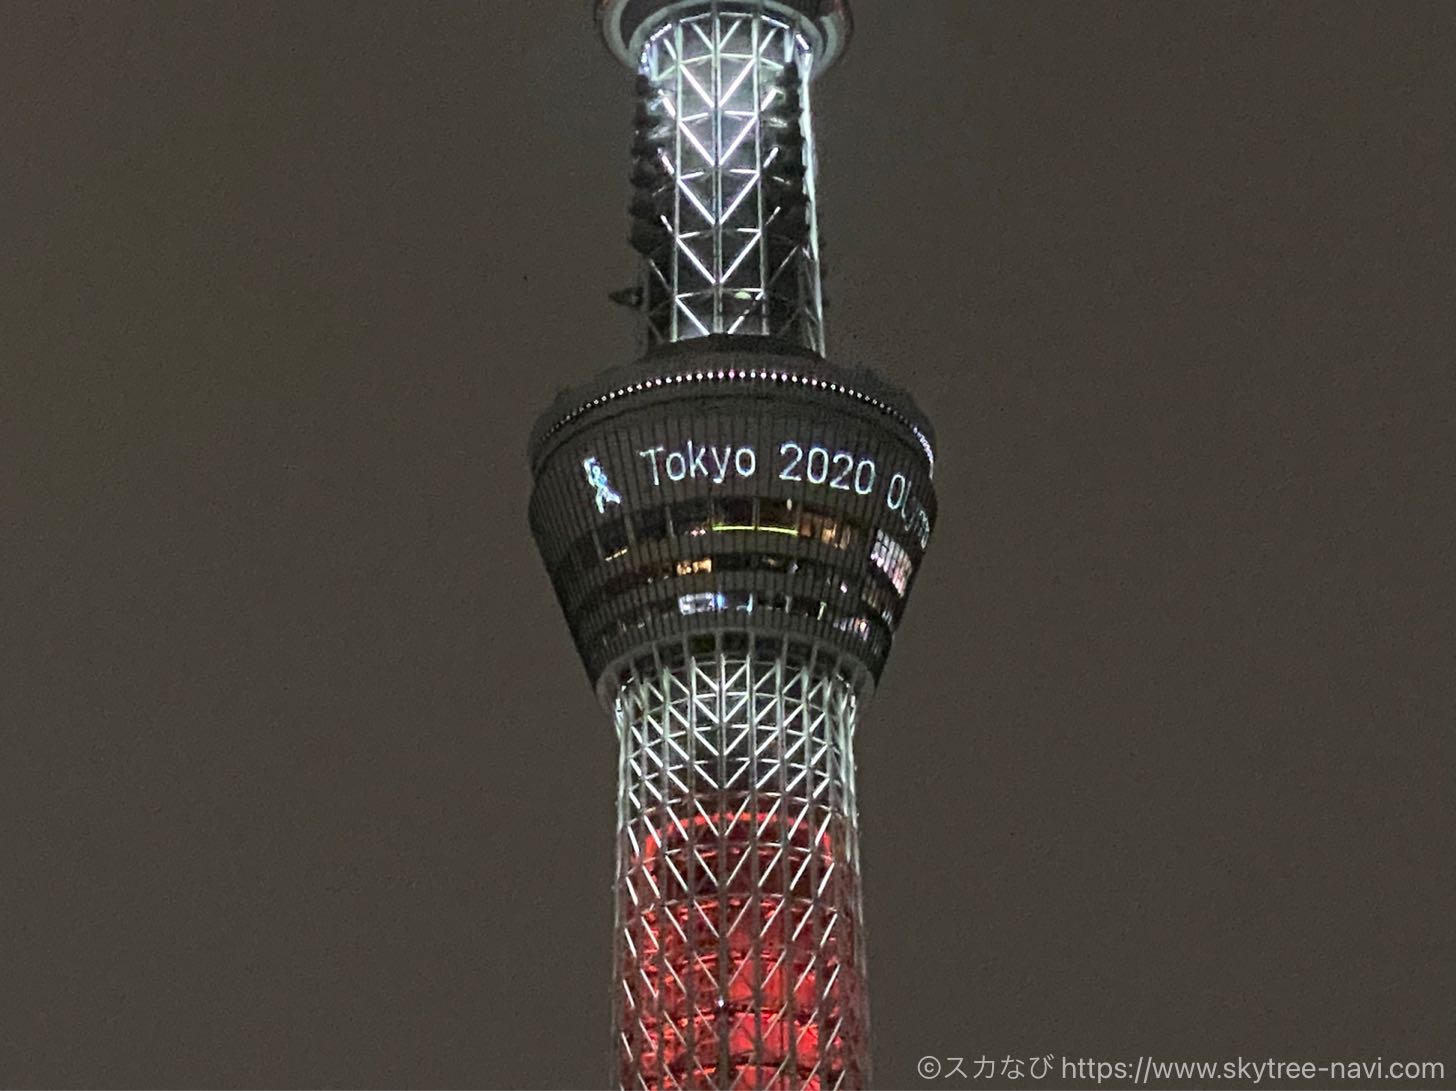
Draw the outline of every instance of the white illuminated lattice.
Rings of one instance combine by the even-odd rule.
[[[646,42],[640,69],[657,90],[669,133],[661,161],[673,181],[671,209],[661,220],[672,241],[666,257],[642,262],[646,339],[650,345],[718,333],[780,336],[824,353],[823,311],[809,96],[813,54],[808,42],[790,26],[764,13],[714,12],[671,21]],[[771,201],[763,176],[773,168],[777,150],[767,118],[778,104],[776,83],[790,63],[798,65],[805,166],[804,190],[809,200],[807,241],[785,254],[770,241],[776,218],[785,212]]]
[[[616,1030],[620,1081],[623,1088],[859,1088],[869,1077],[852,739],[856,718],[856,696],[847,680],[800,663],[707,653],[676,667],[640,671],[622,683],[614,702],[620,749],[616,949]]]

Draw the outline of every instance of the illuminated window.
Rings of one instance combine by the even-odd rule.
[[[836,517],[830,514],[815,512],[805,512],[799,523],[799,535],[830,545],[836,544],[836,540],[839,536],[839,523]]]
[[[792,500],[779,500],[761,499],[759,503],[758,525],[760,529],[773,532],[795,534],[799,533],[799,522],[800,514]]]
[[[632,514],[630,527],[620,519],[582,535],[571,547],[567,560],[584,577],[599,567],[604,559],[618,561],[629,547],[627,531],[632,530],[631,544],[639,548],[679,535],[699,536],[716,531],[753,529],[809,539],[841,549],[850,549],[869,530],[823,508],[806,507],[795,501],[745,498],[720,498],[715,506],[705,498],[693,498],[665,507],[651,508]],[[761,567],[776,571],[795,571],[795,563],[765,557]]]
[[[700,558],[696,559],[679,561],[676,565],[676,575],[683,576],[704,572],[711,572],[713,568],[713,558]]]
[[[679,612],[683,615],[690,615],[708,612],[720,611],[726,608],[725,596],[717,592],[702,592],[679,596],[678,603]]]
[[[754,530],[754,502],[752,497],[725,497],[717,500],[714,505],[713,530],[718,531]]]
[[[912,563],[904,548],[881,530],[877,530],[874,544],[871,550],[871,560],[885,573],[901,596],[905,594],[912,571]]]
[[[862,590],[863,600],[883,618],[887,626],[894,627],[894,609],[888,592],[878,585],[870,581],[865,581]]]

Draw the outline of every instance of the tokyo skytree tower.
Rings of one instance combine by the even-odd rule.
[[[827,362],[810,89],[849,42],[848,0],[596,0],[595,15],[608,48],[636,74],[630,169],[630,243],[640,256],[637,285],[620,297],[638,311],[642,355],[558,396],[531,433],[531,527],[583,663],[619,738],[616,864],[614,1079],[624,1088],[859,1088],[871,1077],[853,745],[857,716],[880,676],[935,520],[933,430],[909,397],[869,370]]]

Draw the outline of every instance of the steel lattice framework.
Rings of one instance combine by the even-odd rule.
[[[664,188],[648,217],[664,229],[662,246],[642,249],[642,312],[648,345],[717,333],[768,335],[794,341],[823,354],[823,313],[809,93],[814,56],[804,36],[782,20],[754,10],[710,12],[670,21],[648,40],[641,59],[648,139],[637,151],[662,166]]]
[[[633,1088],[831,1088],[864,1086],[865,1008],[852,745],[856,708],[854,689],[843,677],[780,659],[769,661],[712,654],[630,679],[614,702],[620,749],[616,954],[618,976],[617,1021],[621,1086]]]
[[[642,257],[638,286],[613,296],[640,309],[644,355],[561,393],[536,424],[531,439],[531,527],[589,679],[614,720],[619,742],[613,1051],[620,1088],[861,1089],[871,1077],[853,742],[859,710],[883,669],[935,522],[933,428],[910,397],[870,371],[826,361],[810,82],[839,56],[851,32],[847,0],[594,0],[604,39],[637,78],[630,242]]]

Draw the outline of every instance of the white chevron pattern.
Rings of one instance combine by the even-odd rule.
[[[785,661],[767,661],[713,654],[629,680],[617,693],[616,718],[621,750],[616,944],[618,1061],[623,1088],[850,1088],[865,1085],[867,1038],[852,745],[857,699],[846,680]]]
[[[645,44],[641,70],[656,89],[655,103],[671,129],[661,163],[675,181],[671,211],[661,219],[673,242],[662,260],[643,258],[642,271],[648,345],[717,333],[779,336],[824,353],[823,310],[818,233],[814,208],[814,166],[808,101],[813,55],[808,43],[788,25],[763,13],[716,12],[671,21]],[[788,250],[769,240],[779,210],[762,181],[779,151],[766,118],[783,96],[777,85],[787,66],[798,63],[802,127],[805,139],[805,191],[809,199],[807,241]]]

